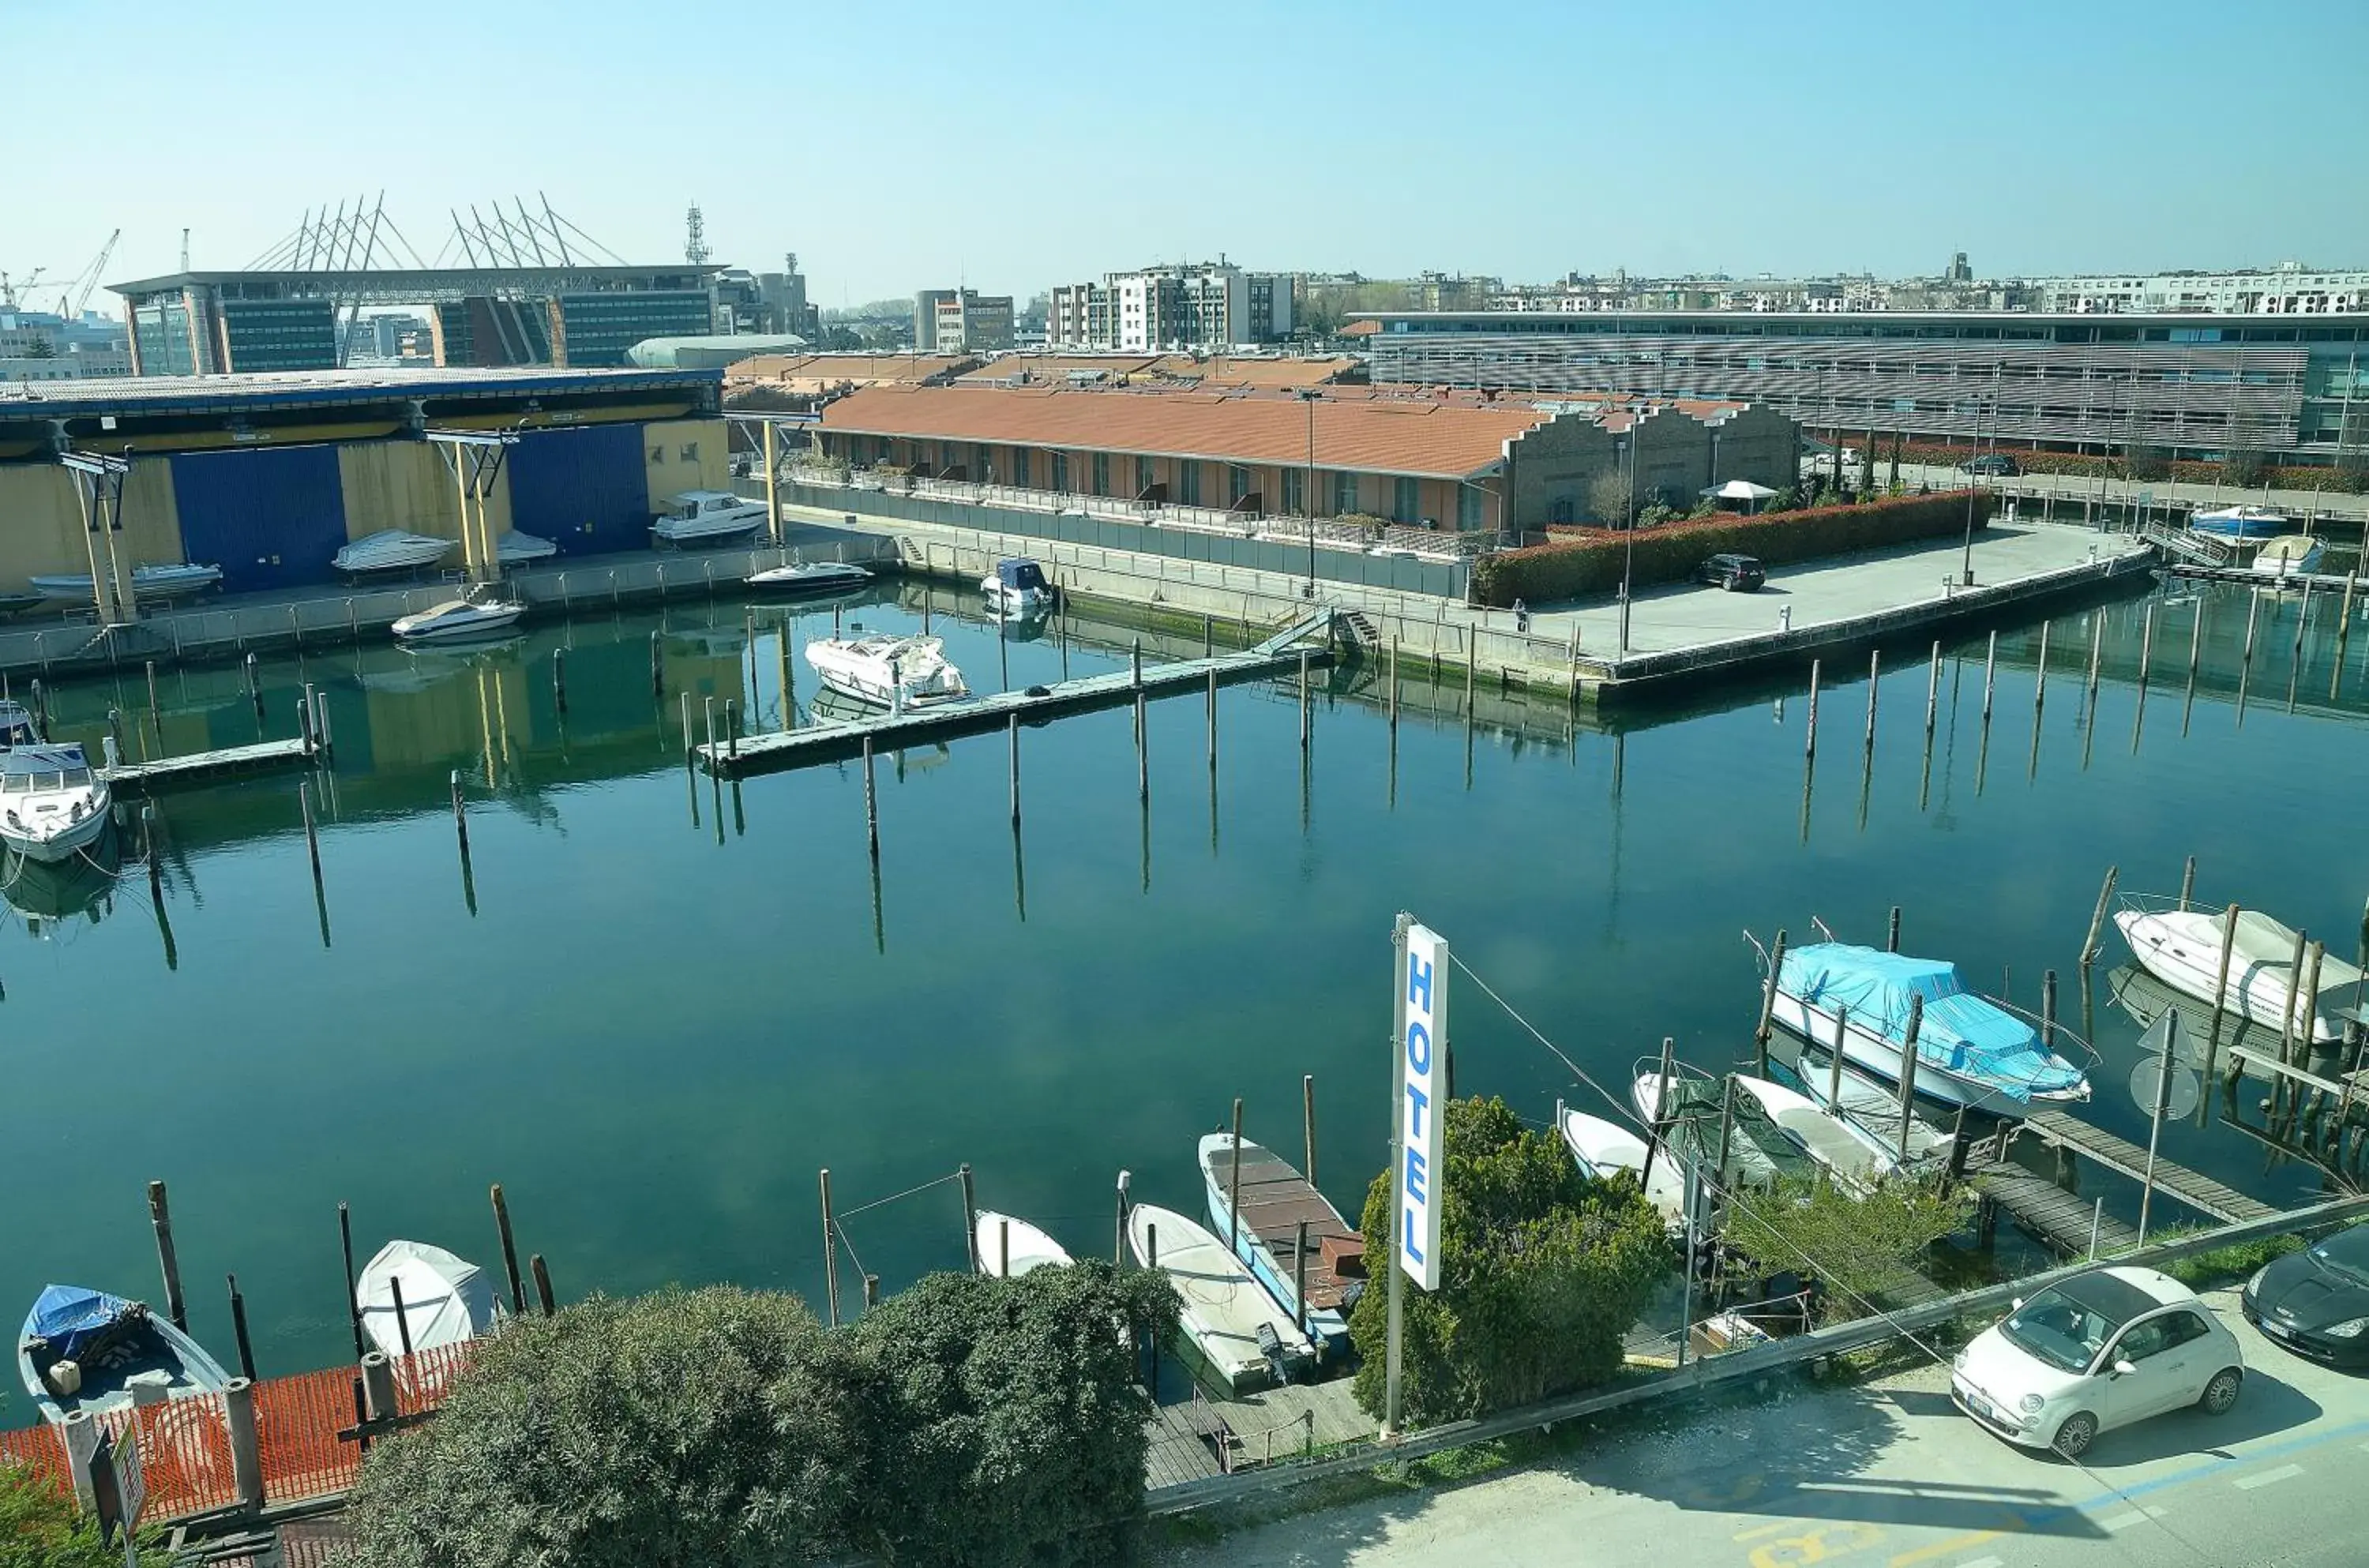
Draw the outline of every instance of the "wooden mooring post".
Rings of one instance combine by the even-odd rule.
[[[1755,1036],[1757,1064],[1759,1071],[1765,1075],[1768,1066],[1768,1047],[1772,1034],[1773,1007],[1779,985],[1782,963],[1788,948],[1789,933],[1781,927],[1776,934],[1769,956],[1769,968],[1765,981]],[[1559,1116],[1556,1135],[1561,1136]]]
[[[1310,656],[1304,649],[1299,655],[1299,706],[1300,748],[1304,753],[1309,750],[1310,742]]]
[[[166,1184],[162,1180],[152,1180],[146,1185],[147,1202],[166,1292],[167,1316],[177,1329],[187,1331],[187,1311],[171,1224]]]
[[[2226,907],[2222,921],[2220,956],[2217,969],[2203,1072],[2208,1082],[2214,1071],[2227,1001],[2227,989],[2236,932],[2240,913],[2240,906],[2235,903]],[[2231,1082],[2235,1082],[2243,1065],[2233,1058]]]
[[[1993,709],[1997,644],[1997,632],[1994,628],[1988,635],[1986,650],[1981,717],[1986,726],[1991,717]]]
[[[1821,668],[1821,660],[1814,658],[1811,667],[1808,688],[1804,749],[1805,758],[1814,760],[1816,749]]]
[[[1303,1127],[1304,1173],[1311,1186],[1318,1183],[1317,1170],[1314,1093],[1312,1074],[1303,1074]]]
[[[1901,933],[1902,907],[1895,904],[1890,908],[1887,922],[1886,952],[1894,954],[1898,954]]]
[[[162,745],[161,727],[161,704],[158,689],[155,660],[152,658],[145,661],[145,673],[151,733],[161,751]]]
[[[525,1313],[525,1298],[510,1218],[502,1183],[492,1183],[489,1190],[490,1203],[495,1217],[507,1281],[510,1291],[514,1315],[523,1317]]]
[[[1877,724],[1879,679],[1880,675],[1880,650],[1871,650],[1869,687],[1864,738],[1864,750],[1871,758],[1875,746]]]
[[[348,1318],[357,1361],[367,1352],[356,1288],[357,1283],[352,1249],[349,1206],[341,1200],[338,1207],[343,1268],[341,1297]]]
[[[839,1300],[837,1248],[830,1168],[824,1167],[819,1170],[819,1188],[827,1297],[827,1322],[835,1328],[839,1322]]]
[[[541,1315],[547,1318],[555,1315],[555,1299],[544,1254],[538,1253],[531,1255],[530,1266]]]
[[[1905,1164],[1908,1157],[1909,1139],[1916,1122],[1914,1112],[1916,1081],[1918,1064],[1918,1047],[1925,998],[1919,993],[1911,994],[1902,1048],[1899,1095],[1900,1131],[1896,1153],[1898,1161]]]
[[[1213,774],[1217,770],[1219,754],[1218,678],[1214,668],[1207,671],[1206,708],[1207,765]]]
[[[2261,596],[2258,594],[2249,595],[2249,612],[2241,658],[2241,669],[2249,669],[2254,651]]]
[[[2179,899],[2179,910],[2184,913],[2192,908],[2197,866],[2197,857],[2192,853],[2185,859]]]
[[[649,671],[651,690],[654,699],[662,698],[664,690],[664,667],[662,633],[654,630],[649,635]],[[688,692],[684,693],[687,703]]]
[[[2106,873],[2081,951],[2080,963],[2086,973],[2100,953],[2099,941],[2118,879],[2119,865],[2111,865]]]
[[[235,1274],[226,1276],[235,1348],[242,1374],[251,1384],[256,1379],[256,1369],[244,1298],[238,1287]]]

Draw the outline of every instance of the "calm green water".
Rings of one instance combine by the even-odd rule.
[[[1953,956],[1975,981],[2035,1006],[2043,969],[2064,971],[2067,1021],[2080,1022],[2074,962],[2107,864],[2134,889],[2176,890],[2183,854],[2201,856],[2200,898],[2264,905],[2352,955],[2369,875],[2361,803],[2367,625],[2332,702],[2334,604],[2317,602],[2288,711],[2296,601],[2263,600],[2243,714],[2235,701],[2248,594],[2208,595],[2201,682],[2186,696],[2190,599],[2160,607],[2143,723],[2134,681],[2143,602],[2066,613],[2053,628],[2045,713],[2032,723],[2034,629],[2005,632],[1986,745],[1980,637],[1948,651],[1928,761],[1922,652],[1887,649],[1877,755],[1863,775],[1864,672],[1827,673],[1814,791],[1804,812],[1801,680],[1573,731],[1557,705],[1485,703],[1478,731],[1415,714],[1462,692],[1413,692],[1394,745],[1364,671],[1322,700],[1305,794],[1294,703],[1272,687],[1225,692],[1214,795],[1197,697],[1153,705],[1148,826],[1123,709],[1025,733],[1025,830],[1015,854],[1000,738],[882,758],[877,924],[857,765],[816,767],[717,791],[680,766],[680,691],[750,702],[762,728],[778,715],[778,611],[761,610],[753,689],[738,603],[668,612],[664,704],[648,692],[650,616],[578,621],[473,657],[347,649],[269,666],[261,724],[228,669],[163,677],[163,742],[173,750],[289,733],[301,679],[327,689],[340,756],[324,807],[325,944],[291,776],[171,796],[161,804],[167,948],[144,876],[20,879],[0,932],[0,1131],[17,1173],[0,1225],[0,1310],[54,1279],[158,1295],[141,1184],[168,1177],[195,1332],[230,1356],[224,1273],[239,1275],[267,1373],[343,1357],[335,1205],[352,1203],[359,1256],[394,1234],[438,1241],[498,1268],[486,1185],[506,1183],[524,1252],[545,1253],[562,1295],[724,1279],[821,1294],[816,1171],[829,1165],[842,1211],[974,1164],[980,1203],[1032,1216],[1082,1251],[1109,1247],[1114,1173],[1130,1167],[1138,1196],[1197,1209],[1191,1146],[1244,1095],[1251,1134],[1296,1150],[1301,1073],[1316,1075],[1322,1185],[1350,1212],[1384,1150],[1387,949],[1392,913],[1412,909],[1588,1072],[1615,1090],[1664,1035],[1709,1067],[1745,1055],[1758,983],[1744,929],[1881,938],[1887,907],[1904,904],[1908,948]],[[1459,1089],[1502,1093],[1530,1117],[1589,1091],[1469,982],[1454,1001]],[[943,1185],[850,1219],[852,1245],[888,1288],[963,1260],[957,1192]],[[2276,1200],[2318,1191],[2325,1178],[2221,1127],[2170,1128],[2166,1153]],[[2097,1121],[2145,1139],[2126,1084],[2137,1025],[2100,1001]],[[95,745],[110,704],[140,724],[147,693],[139,680],[61,687],[54,727]],[[997,635],[939,614],[938,628],[978,687],[997,684]],[[457,863],[447,778],[470,778],[475,913]],[[1063,650],[1040,640],[1003,644],[1014,683],[1059,678]],[[1074,673],[1123,664],[1124,631],[1066,654]],[[2095,725],[2082,693],[2093,613],[2106,627]],[[570,711],[555,711],[550,664],[566,645]],[[912,625],[907,607],[850,611],[869,625]],[[787,624],[794,645],[830,627],[827,609]]]

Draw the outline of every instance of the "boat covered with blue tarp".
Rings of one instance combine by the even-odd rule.
[[[219,1363],[180,1328],[154,1315],[143,1303],[87,1288],[52,1284],[43,1288],[24,1322],[18,1346],[19,1370],[25,1388],[50,1421],[59,1422],[77,1408],[99,1416],[149,1400],[221,1391],[230,1378]]]

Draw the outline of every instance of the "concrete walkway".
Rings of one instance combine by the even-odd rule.
[[[2272,1347],[2243,1322],[2231,1291],[2207,1297],[2241,1340],[2249,1371],[2237,1408],[2219,1419],[2188,1410],[2102,1435],[2081,1467],[1992,1438],[1949,1402],[1947,1366],[1932,1364],[1871,1387],[1825,1390],[1790,1381],[1763,1402],[1730,1401],[1672,1413],[1656,1427],[1624,1426],[1561,1459],[1445,1492],[1390,1495],[1242,1531],[1165,1557],[1170,1568],[1612,1568],[1644,1563],[1782,1568],[1829,1562],[1842,1568],[2337,1568],[2360,1562],[2369,1515],[2369,1395],[2359,1378],[2315,1367]]]

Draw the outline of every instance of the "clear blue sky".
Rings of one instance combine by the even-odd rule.
[[[700,200],[716,260],[766,269],[795,248],[825,305],[953,282],[1017,293],[1158,258],[1225,255],[1252,266],[1404,275],[1427,267],[1543,280],[1571,270],[1936,273],[1961,248],[1981,274],[2272,264],[2369,265],[2369,206],[2353,126],[2369,49],[2369,5],[2284,4],[1704,5],[1341,3],[719,5],[580,0],[564,6],[422,0],[351,24],[344,6],[277,3],[78,5],[4,0],[11,177],[0,198],[0,269],[71,277],[120,224],[109,282],[173,270],[185,224],[197,268],[241,267],[293,228],[305,208],[378,189],[415,246],[431,258],[449,232],[448,205],[535,192],[629,259],[680,258],[685,205]]]

